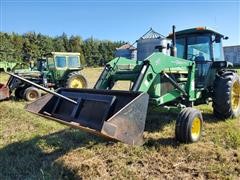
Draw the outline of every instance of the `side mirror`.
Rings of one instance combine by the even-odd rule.
[[[228,36],[224,36],[223,38],[224,40],[228,40],[230,38]]]

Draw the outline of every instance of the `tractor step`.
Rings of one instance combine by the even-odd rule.
[[[26,109],[31,112],[62,123],[74,127],[79,128],[92,133],[107,137],[108,138],[118,140],[131,145],[141,145],[143,142],[143,133],[145,126],[145,122],[147,111],[149,98],[147,93],[122,91],[87,89],[74,89],[62,88],[56,92],[78,103],[73,103],[62,98],[49,94],[46,95],[32,103],[27,105]]]

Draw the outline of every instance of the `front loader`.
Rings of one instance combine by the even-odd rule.
[[[160,44],[156,47],[160,52],[154,52],[143,61],[132,60],[121,57],[117,57],[108,63],[97,81],[93,89],[77,89],[61,88],[54,94],[48,94],[32,103],[27,105],[26,109],[31,112],[59,122],[64,124],[88,131],[114,140],[118,140],[128,144],[139,145],[143,143],[143,135],[148,106],[150,104],[161,107],[165,106],[172,107],[178,107],[182,109],[177,118],[175,132],[177,141],[188,143],[197,142],[200,138],[202,133],[203,121],[201,112],[193,107],[194,105],[205,104],[212,101],[213,111],[216,116],[223,119],[240,116],[240,78],[234,70],[228,69],[232,65],[222,59],[222,48],[221,41],[227,38],[215,31],[205,27],[199,27],[176,32],[174,27],[173,32],[166,39],[170,42],[166,45]],[[130,90],[120,91],[116,90],[112,90],[118,81],[126,81],[131,83]]]

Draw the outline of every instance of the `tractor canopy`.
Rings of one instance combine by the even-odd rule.
[[[224,37],[224,35],[211,28],[207,27],[198,27],[194,28],[186,29],[179,31],[176,32],[176,36],[184,35],[188,34],[186,35],[192,34],[196,34],[209,33],[217,35],[221,37]],[[172,33],[171,35],[170,33],[168,37],[171,37]]]
[[[64,70],[69,69],[80,69],[82,65],[81,64],[80,57],[80,53],[68,52],[52,52],[45,55],[47,59],[48,67],[50,69]]]

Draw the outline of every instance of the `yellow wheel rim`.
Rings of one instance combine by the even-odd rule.
[[[72,88],[83,88],[87,85],[86,84],[83,79],[79,77],[77,77],[73,78],[70,82],[69,87]]]
[[[231,102],[232,110],[234,111],[238,110],[239,106],[240,98],[240,83],[237,81],[236,80],[233,84],[231,92]]]
[[[37,100],[35,99],[39,98],[39,95],[37,91],[33,90],[31,91],[27,94],[27,100],[32,101]]]
[[[193,139],[197,139],[200,135],[201,131],[201,121],[199,117],[195,117],[192,123],[191,132],[192,137]]]
[[[39,95],[35,92],[30,92],[29,97],[32,99],[34,99]]]

